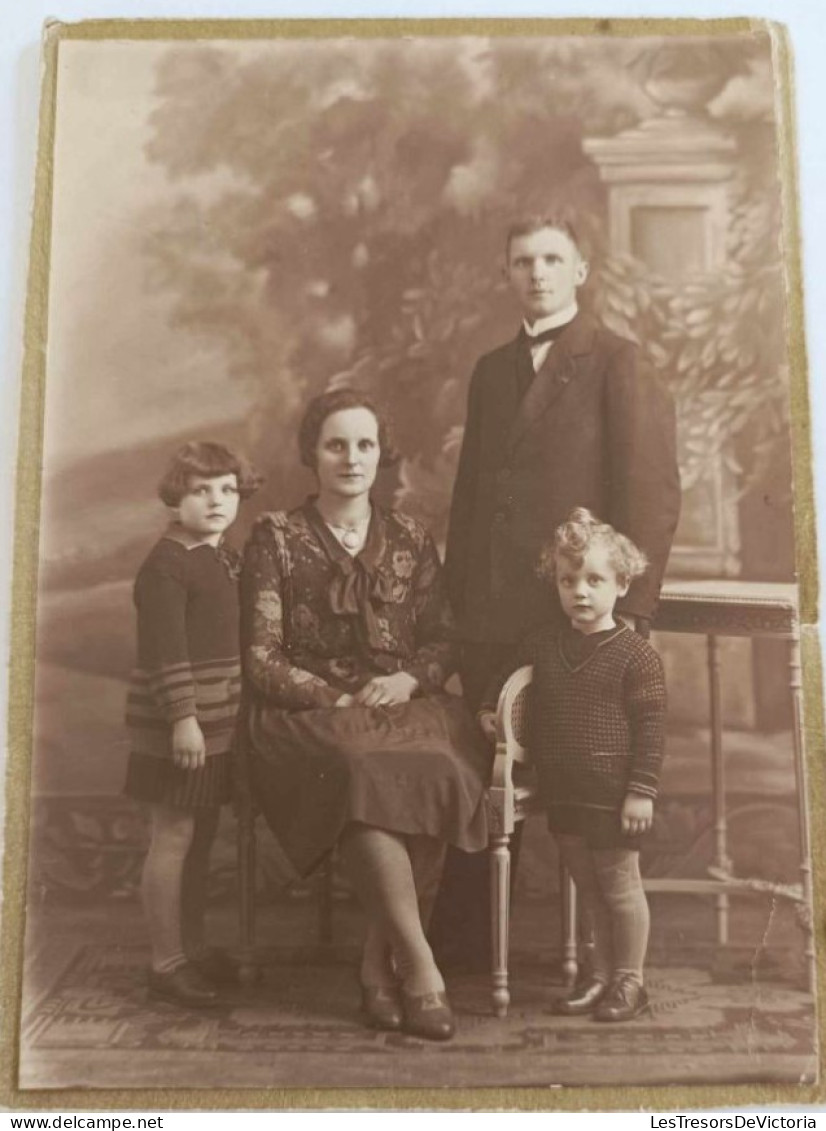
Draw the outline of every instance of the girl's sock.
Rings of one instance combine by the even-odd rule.
[[[184,863],[181,892],[181,921],[182,937],[185,953],[191,959],[201,957],[205,952],[205,919],[208,900],[209,860],[218,825],[219,811],[217,807],[195,810],[192,841]]]
[[[182,951],[170,956],[160,961],[156,961],[153,957],[151,964],[152,971],[159,974],[165,974],[170,973],[181,966],[185,965],[188,959],[186,954]]]
[[[159,973],[168,973],[186,961],[181,928],[181,891],[184,863],[192,841],[194,822],[192,813],[153,803],[150,807],[151,840],[143,869],[141,884],[141,897],[149,930],[152,969]]]

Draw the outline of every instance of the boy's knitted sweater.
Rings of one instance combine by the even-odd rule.
[[[238,558],[233,552],[206,544],[192,545],[173,529],[155,545],[138,572],[133,593],[137,612],[138,654],[129,689],[126,714],[132,752],[167,757],[171,756],[171,726],[179,719],[195,715],[203,733],[208,755],[226,752],[230,747],[240,696],[239,615],[237,589]]]
[[[663,752],[666,693],[662,661],[650,644],[623,624],[591,641],[569,627],[561,632],[548,627],[532,632],[520,645],[508,670],[531,663],[535,671],[530,691],[528,745],[538,769],[546,806],[571,805],[617,810],[628,791],[656,798]],[[486,698],[493,703],[503,680],[498,680]]]

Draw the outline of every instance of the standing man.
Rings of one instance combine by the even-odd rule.
[[[536,572],[540,549],[574,507],[585,507],[643,548],[651,566],[616,606],[621,618],[647,636],[679,513],[680,499],[673,404],[668,391],[638,369],[636,347],[578,309],[577,291],[589,274],[574,231],[566,219],[552,216],[525,219],[513,225],[507,235],[505,274],[524,318],[516,338],[479,359],[471,378],[466,425],[452,501],[446,555],[448,586],[463,646],[462,684],[470,708],[477,711],[488,682],[507,659],[512,644],[540,620],[562,616]],[[490,952],[490,908],[487,854],[472,857],[455,851],[449,853],[431,930],[432,941],[443,961],[457,960],[475,967],[488,963]]]

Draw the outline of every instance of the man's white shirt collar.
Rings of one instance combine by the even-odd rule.
[[[558,328],[573,320],[578,312],[578,304],[574,301],[570,306],[551,315],[538,319],[531,325],[523,319],[524,329],[529,338],[549,330]]]

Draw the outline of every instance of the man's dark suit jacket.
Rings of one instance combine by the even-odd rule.
[[[448,584],[463,640],[513,642],[545,615],[561,615],[551,584],[535,575],[539,552],[574,507],[584,506],[631,538],[648,555],[650,567],[617,605],[618,611],[635,616],[652,617],[680,508],[680,487],[676,456],[674,410],[670,394],[654,379],[639,372],[635,345],[605,329],[592,316],[580,312],[555,341],[543,366],[520,397],[520,376],[530,362],[524,335],[481,357],[471,378],[466,426],[452,502],[446,557]]]

